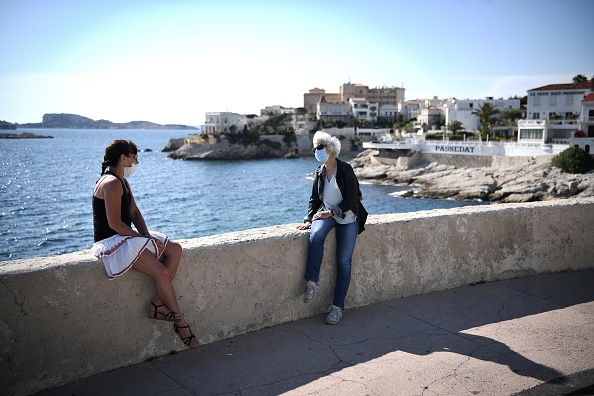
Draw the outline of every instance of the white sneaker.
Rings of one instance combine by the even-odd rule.
[[[312,281],[307,281],[306,284],[306,291],[305,291],[303,299],[305,303],[308,303],[315,299],[315,292],[318,288],[318,284]]]
[[[329,324],[337,324],[343,316],[342,309],[334,305],[330,306],[330,311],[326,319],[326,323]]]

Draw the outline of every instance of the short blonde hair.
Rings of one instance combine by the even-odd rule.
[[[341,149],[341,144],[338,138],[327,133],[322,131],[317,131],[314,135],[313,139],[313,143],[314,147],[320,144],[325,144],[328,149],[333,153],[334,157],[338,157],[340,153]]]

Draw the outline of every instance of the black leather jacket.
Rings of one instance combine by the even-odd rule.
[[[343,197],[343,201],[339,203],[340,213],[343,217],[345,212],[352,210],[357,217],[359,217],[359,210],[357,204],[359,200],[359,184],[352,168],[349,163],[337,159],[336,181],[341,193]],[[317,169],[315,173],[312,189],[312,193],[309,201],[308,212],[307,216],[304,218],[304,222],[311,221],[315,213],[323,209],[323,196],[324,182],[326,178],[325,166],[321,165]]]

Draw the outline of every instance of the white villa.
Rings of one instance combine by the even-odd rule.
[[[590,120],[590,102],[583,102],[594,90],[594,80],[584,82],[565,84],[553,84],[533,89],[528,91],[527,120],[518,120],[518,142],[560,143],[569,144],[569,138],[573,138],[577,130],[588,130],[593,125]],[[591,135],[587,135],[594,138],[594,129]]]
[[[402,114],[403,118],[408,120],[413,118],[417,118],[421,111],[421,102],[417,100],[409,100],[399,103],[398,108],[399,113]]]
[[[351,98],[347,101],[351,104],[351,114],[359,120],[364,120],[372,122],[378,119],[378,115],[379,103],[372,103],[367,100],[363,98]]]

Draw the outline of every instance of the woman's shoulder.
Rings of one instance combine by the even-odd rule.
[[[120,179],[113,175],[109,174],[105,174],[101,176],[101,177],[96,183],[99,188],[106,189],[121,189],[122,187],[122,183]]]
[[[339,168],[340,166],[341,170],[346,171],[354,172],[351,165],[347,162],[339,159],[337,158],[336,160]]]

